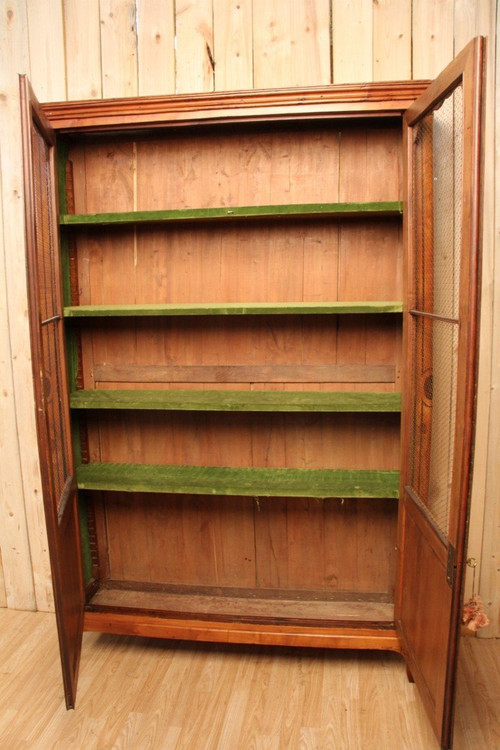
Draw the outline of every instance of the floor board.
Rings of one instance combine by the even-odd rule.
[[[0,609],[0,746],[14,750],[59,750],[119,748],[123,750],[362,750],[435,750],[436,745],[414,685],[407,682],[404,663],[396,654],[234,647],[161,641],[89,633],[85,634],[76,711],[65,711],[53,615]],[[461,650],[454,750],[500,749],[500,640],[464,638]]]

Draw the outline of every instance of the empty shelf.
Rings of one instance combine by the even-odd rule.
[[[402,212],[402,203],[397,200],[387,202],[365,202],[306,204],[197,208],[161,210],[82,214],[61,214],[60,219],[61,226],[124,225],[143,223],[147,224],[175,222],[175,223],[218,220],[299,218],[317,217],[336,218],[376,217],[399,216]]]
[[[394,498],[398,496],[399,472],[383,470],[329,470],[319,469],[249,468],[103,463],[89,463],[77,467],[77,480],[79,489],[131,492],[276,497],[299,497],[336,498],[353,497]]]
[[[128,390],[83,390],[75,391],[70,394],[70,406],[76,409],[116,409],[210,411],[275,412],[398,412],[401,408],[401,393],[284,391],[184,390]]]

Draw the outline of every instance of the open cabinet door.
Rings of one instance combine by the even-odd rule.
[[[67,708],[74,706],[83,628],[83,610],[84,600],[78,522],[77,490],[74,472],[67,397],[62,298],[62,289],[56,189],[55,137],[52,128],[41,112],[26,77],[21,75],[20,84],[22,118],[28,271],[28,289],[34,383],[36,406],[38,442],[41,459],[42,485],[52,572],[55,604]]]
[[[474,39],[406,113],[404,123],[407,150],[406,253],[407,306],[405,310],[405,344],[406,362],[399,533],[400,560],[396,620],[408,667],[418,687],[442,748],[451,748],[456,662],[462,600],[464,560],[471,472],[476,367],[478,300],[480,169],[480,129],[483,39]]]

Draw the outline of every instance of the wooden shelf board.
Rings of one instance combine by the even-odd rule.
[[[264,391],[204,390],[118,390],[83,390],[75,391],[70,394],[70,406],[76,409],[120,409],[161,410],[267,412],[399,412],[401,408],[401,393],[353,392]]]
[[[151,304],[93,305],[68,306],[64,308],[64,316],[69,318],[78,317],[117,317],[194,316],[243,315],[284,315],[367,314],[400,313],[404,309],[401,301],[338,302],[320,303],[315,302],[279,303],[249,303]]]
[[[79,489],[132,492],[270,497],[352,498],[394,498],[398,497],[399,472],[387,470],[342,470],[226,467],[104,463],[89,463],[77,467],[77,480]]]
[[[184,593],[174,593],[167,591],[151,591],[138,589],[102,588],[92,598],[88,606],[89,611],[118,610],[139,610],[156,613],[160,616],[179,617],[193,616],[197,617],[237,619],[241,621],[259,621],[283,619],[296,622],[319,621],[326,623],[334,621],[370,623],[374,622],[392,625],[394,618],[394,604],[373,600],[366,594],[359,594],[357,601],[351,598],[347,600],[322,598],[321,592],[311,592],[309,599],[286,598],[286,591],[279,598],[267,596],[265,592],[260,597],[258,590],[252,590],[247,597],[222,594]]]
[[[200,208],[86,214],[62,214],[59,219],[62,226],[122,225],[139,224],[192,222],[199,221],[203,222],[217,220],[258,219],[302,218],[315,217],[335,218],[378,217],[399,216],[402,212],[402,203],[398,201],[389,202],[335,203],[279,205]]]

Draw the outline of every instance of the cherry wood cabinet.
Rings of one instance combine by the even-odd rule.
[[[481,40],[475,40],[436,82],[383,84],[38,105],[26,80],[22,78],[30,308],[40,451],[67,705],[73,707],[83,630],[238,643],[395,650],[406,658],[443,746],[450,744],[454,673],[472,437],[477,296]]]

